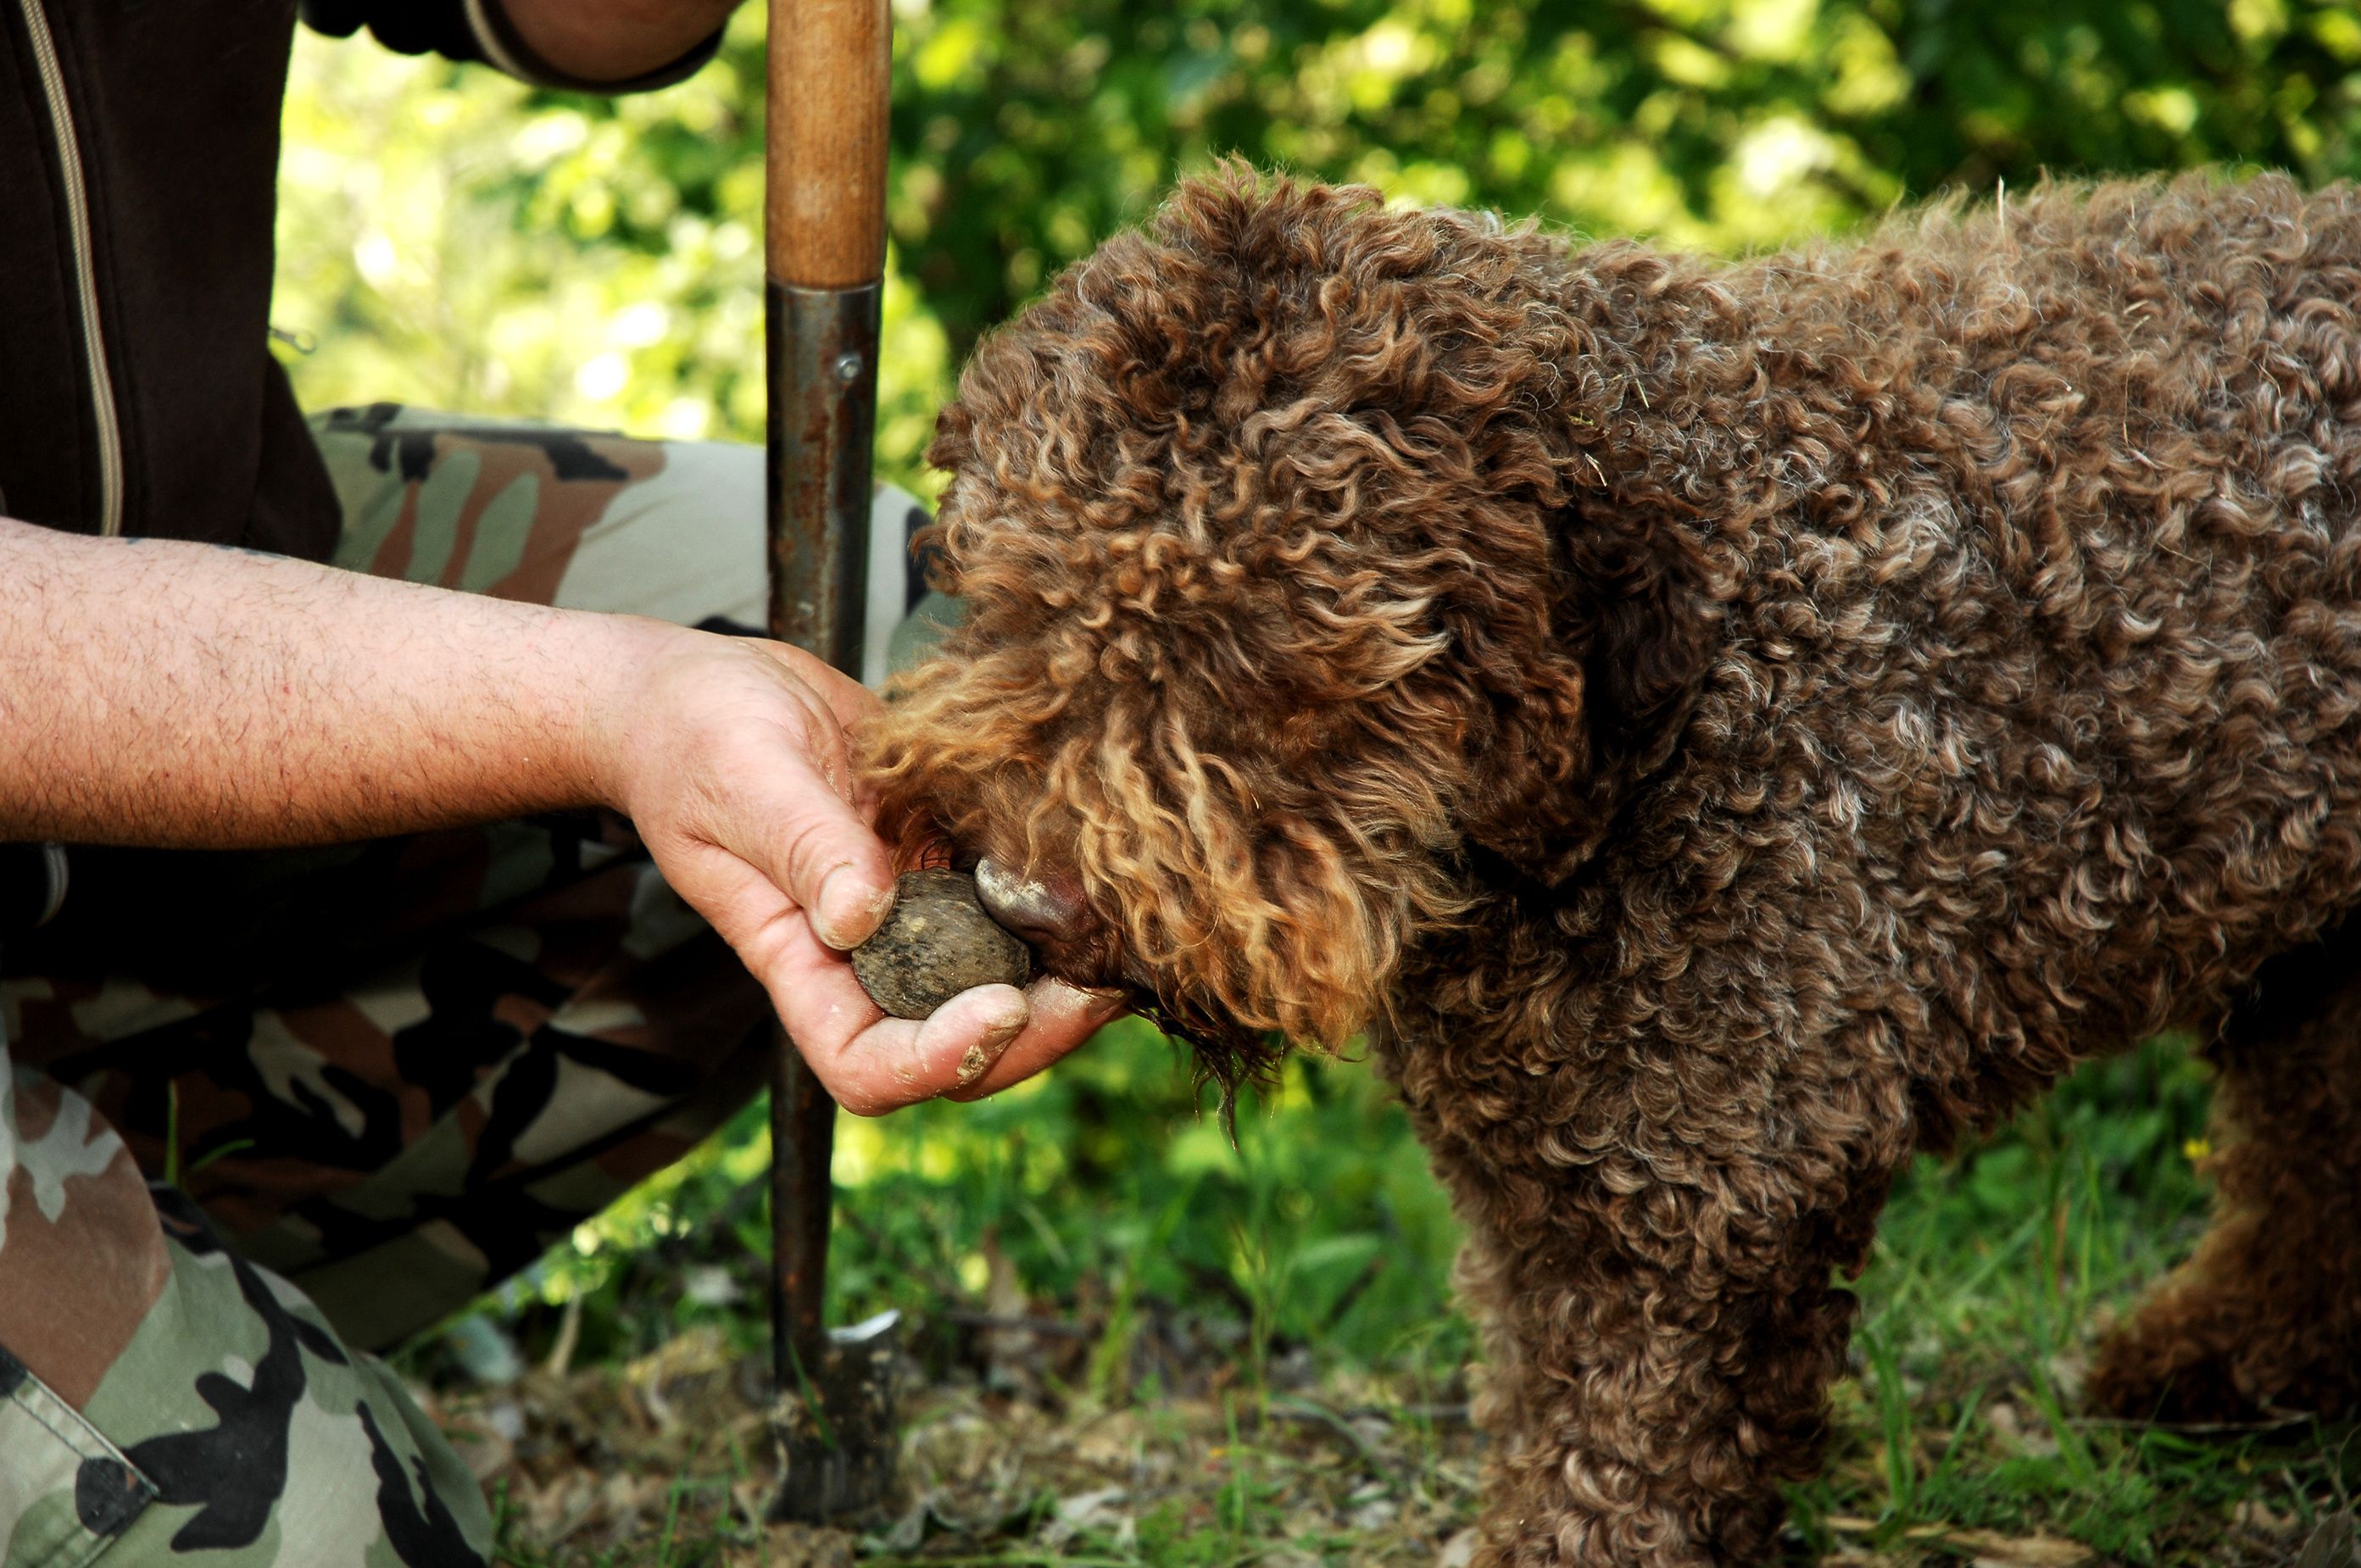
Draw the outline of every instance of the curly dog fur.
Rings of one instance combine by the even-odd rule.
[[[886,818],[1067,888],[1079,918],[1038,935],[1053,971],[1136,988],[1234,1072],[1279,1041],[1334,1045],[1366,1028],[1467,1223],[1460,1280],[1487,1339],[1485,1564],[1689,1564],[1756,1560],[1772,1546],[1782,1480],[1812,1473],[1877,1211],[1907,1158],[2001,1118],[2081,1058],[2177,1022],[2217,1031],[2229,1141],[2216,1231],[2101,1358],[2094,1396],[2132,1415],[2352,1406],[2361,1382],[2361,194],[2265,178],[2048,188],[1994,210],[1938,205],[1849,243],[1730,264],[1560,236],[1232,170],[1185,188],[1145,231],[1114,239],[977,353],[940,427],[942,582],[971,607],[939,658],[917,671],[869,744]]]

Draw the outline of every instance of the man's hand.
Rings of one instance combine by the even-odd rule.
[[[718,928],[761,981],[815,1072],[847,1108],[873,1114],[935,1095],[997,1090],[1071,1050],[1116,1010],[1116,1003],[1045,980],[1029,989],[978,988],[921,1025],[885,1018],[860,989],[840,952],[874,930],[891,891],[890,859],[853,787],[844,729],[874,709],[861,687],[790,648],[685,630],[661,622],[500,601],[202,545],[73,536],[0,519],[0,839],[245,849],[348,840],[603,804],[630,814],[672,885]]]
[[[996,984],[962,993],[921,1024],[886,1017],[860,987],[842,954],[873,932],[892,904],[891,855],[869,828],[870,806],[855,790],[845,731],[877,709],[875,696],[816,659],[783,644],[674,633],[607,724],[616,771],[611,803],[630,816],[673,887],[714,926],[763,984],[807,1060],[841,1104],[872,1114],[932,1096],[1005,1087],[1071,1050],[1121,1005],[1047,978],[1025,992]]]

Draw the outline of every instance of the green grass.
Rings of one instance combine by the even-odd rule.
[[[1430,1562],[1473,1518],[1477,1452],[1462,1418],[1470,1331],[1450,1310],[1446,1277],[1456,1230],[1400,1111],[1358,1064],[1294,1061],[1276,1089],[1241,1102],[1235,1146],[1164,1041],[1131,1024],[1033,1087],[973,1107],[929,1106],[882,1122],[844,1124],[832,1283],[840,1321],[893,1304],[908,1314],[922,1387],[910,1400],[906,1470],[930,1505],[866,1537],[762,1540],[749,1520],[771,1486],[752,1368],[764,1343],[762,1118],[752,1111],[705,1153],[636,1195],[482,1311],[539,1358],[571,1307],[577,1326],[568,1409],[630,1408],[643,1386],[720,1412],[635,1449],[620,1421],[583,1450],[586,1475],[637,1474],[648,1497],[549,1544],[565,1463],[521,1464],[511,1486],[539,1501],[511,1513],[509,1552],[518,1563],[828,1562],[856,1548],[875,1563],[1213,1564]],[[1898,1187],[1864,1277],[1850,1377],[1837,1389],[1828,1471],[1792,1491],[1787,1554],[1795,1561],[2174,1564],[2284,1563],[2361,1481],[2353,1430],[2304,1423],[2199,1432],[2090,1420],[2076,1393],[2094,1334],[2192,1244],[2203,1218],[2204,1076],[2168,1041],[2088,1068],[1999,1135],[1947,1161],[1922,1160]],[[541,1377],[518,1395],[536,1432],[554,1382]],[[455,1385],[448,1352],[427,1351],[412,1370]],[[454,1410],[510,1396],[458,1389]]]
[[[1854,1377],[1838,1392],[1839,1433],[1828,1475],[1791,1495],[1795,1530],[1821,1551],[1842,1540],[1891,1548],[1948,1530],[2050,1535],[2083,1543],[2103,1560],[2140,1564],[2216,1561],[2248,1538],[2309,1527],[2323,1509],[2343,1510],[2358,1467],[2346,1451],[2352,1433],[2307,1423],[2196,1433],[2085,1418],[2074,1398],[2095,1333],[2192,1245],[2203,1219],[2206,1197],[2192,1161],[2204,1148],[2205,1081],[2173,1042],[2086,1068],[1996,1137],[1947,1163],[1922,1158],[1888,1207],[1872,1264],[1859,1284],[1864,1308],[1854,1343]]]

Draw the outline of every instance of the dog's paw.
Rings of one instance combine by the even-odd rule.
[[[2232,1347],[2210,1334],[2191,1334],[2183,1323],[2160,1332],[2142,1319],[2119,1331],[2103,1343],[2084,1387],[2085,1401],[2096,1411],[2128,1420],[2181,1423],[2247,1420],[2264,1413],[2242,1387]]]
[[[2329,1310],[2307,1311],[2243,1294],[2207,1299],[2167,1293],[2103,1343],[2084,1392],[2091,1407],[2123,1419],[2183,1424],[2254,1421],[2346,1414],[2361,1405],[2361,1359],[2355,1356],[2350,1315]]]

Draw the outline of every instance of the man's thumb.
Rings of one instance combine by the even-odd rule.
[[[807,906],[815,933],[829,946],[843,951],[857,946],[874,933],[891,909],[895,899],[894,880],[873,868],[847,863],[825,873],[817,900]]]
[[[894,880],[889,851],[851,806],[813,775],[773,800],[774,827],[767,839],[765,861],[760,868],[807,914],[816,936],[840,951],[855,947],[874,932],[893,905]]]

